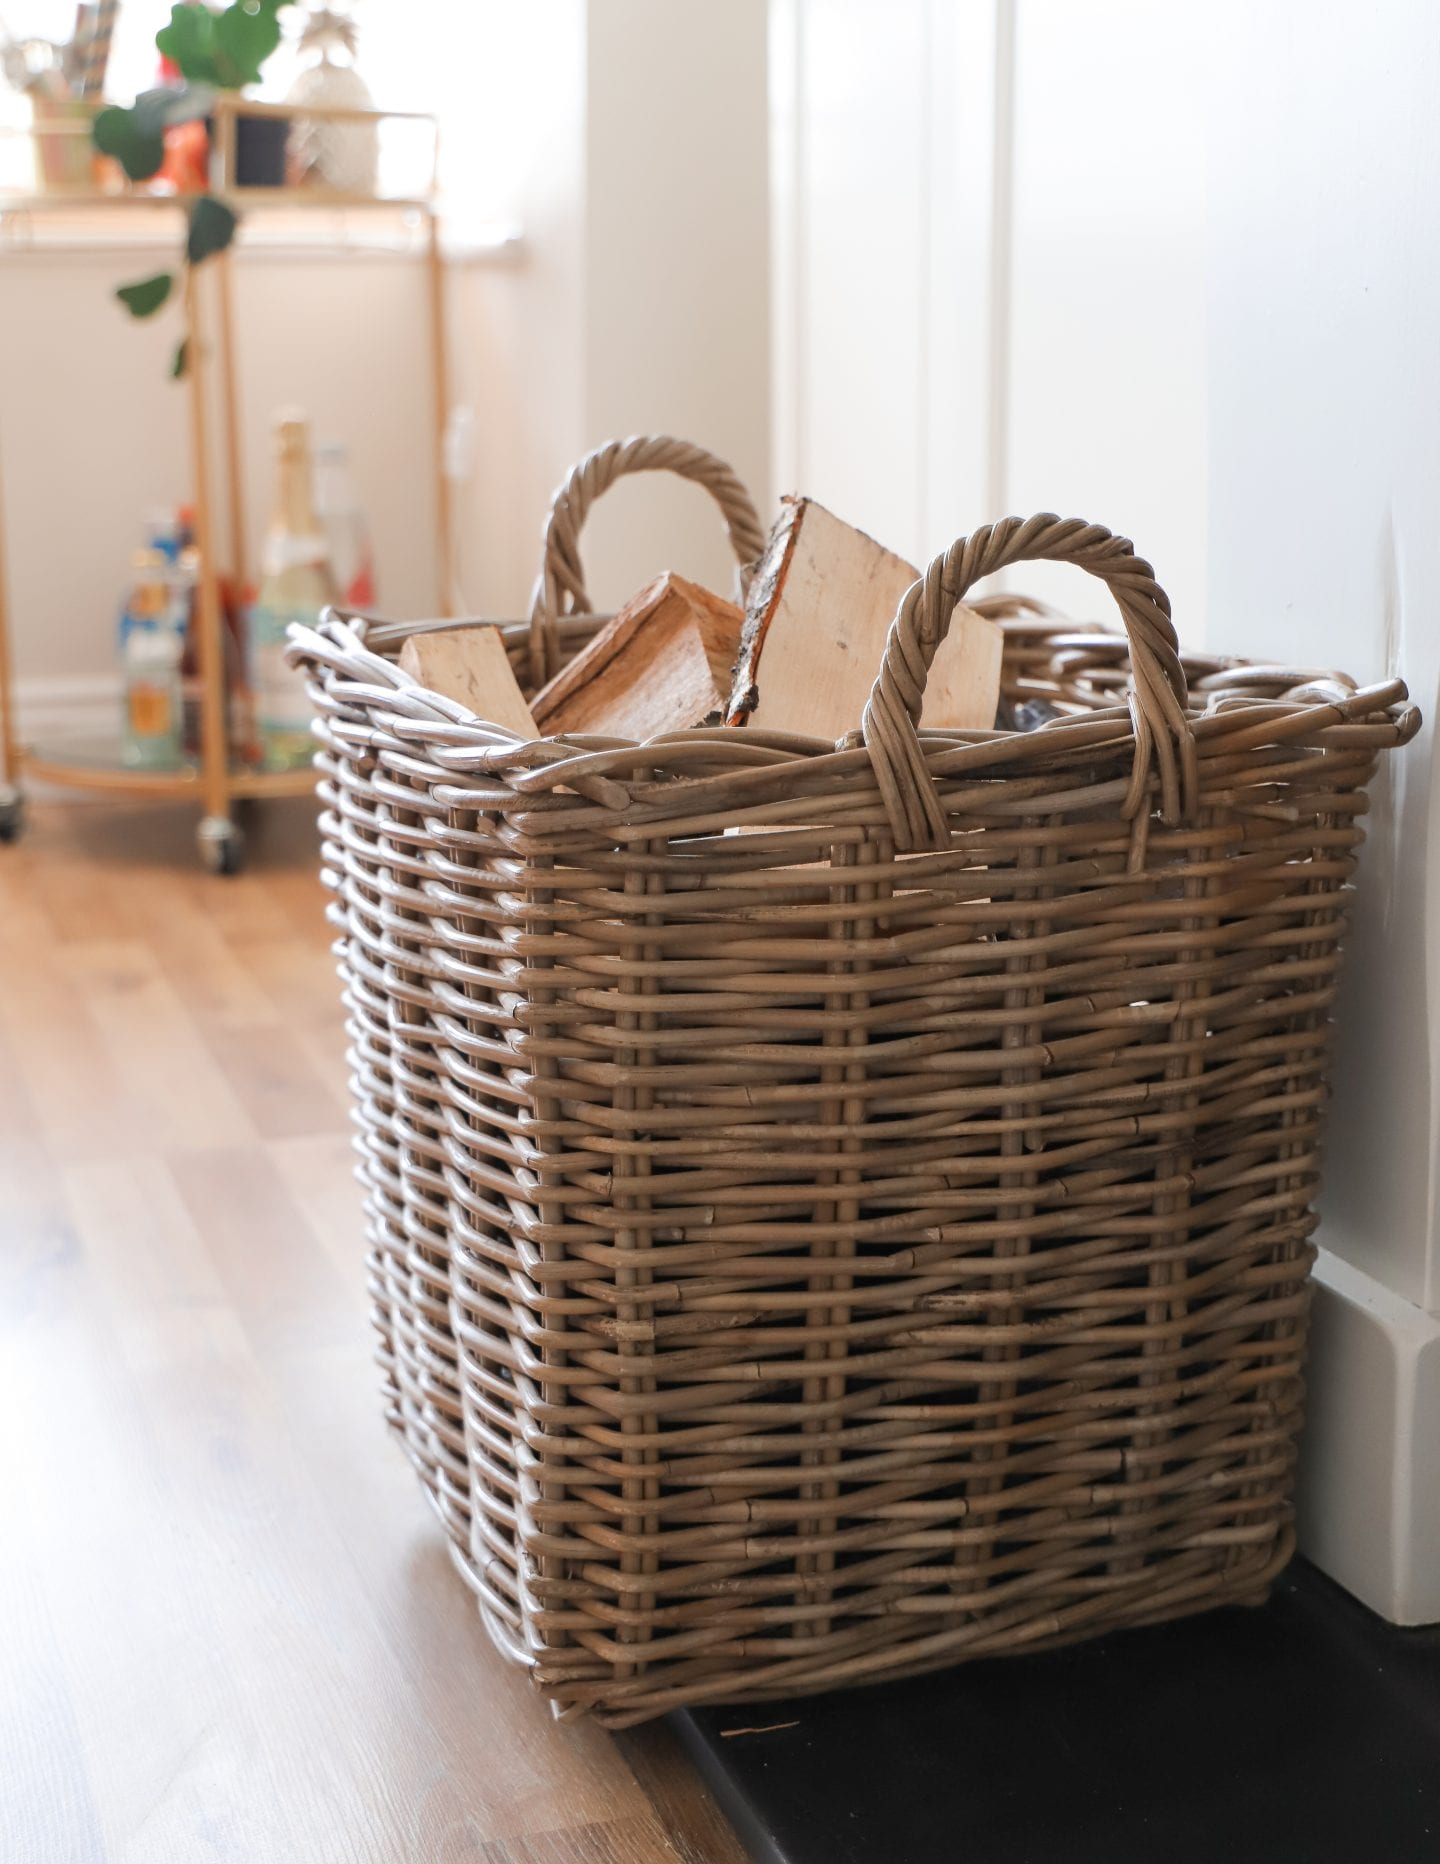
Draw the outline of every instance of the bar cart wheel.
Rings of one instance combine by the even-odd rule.
[[[242,870],[244,861],[244,834],[238,825],[225,817],[207,816],[198,825],[197,842],[202,860],[209,871],[220,876],[234,876]]]
[[[15,786],[8,783],[0,783],[0,844],[10,844],[19,840],[24,826],[24,799],[21,791]]]

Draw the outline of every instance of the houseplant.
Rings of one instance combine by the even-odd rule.
[[[92,133],[96,148],[117,161],[130,181],[143,182],[158,175],[167,161],[166,132],[186,124],[200,125],[211,114],[218,91],[237,91],[259,81],[264,64],[281,41],[280,10],[292,0],[237,0],[216,12],[195,0],[173,5],[169,22],[156,34],[156,48],[178,72],[181,82],[146,90],[130,106],[111,106],[98,113]],[[200,184],[188,201],[183,266],[194,267],[230,245],[239,219],[232,209]],[[169,299],[176,285],[176,273],[167,270],[119,287],[115,293],[133,317],[154,316]],[[175,356],[171,374],[184,374],[187,348],[182,341]]]

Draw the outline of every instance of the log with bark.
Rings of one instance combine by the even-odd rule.
[[[919,577],[919,570],[808,498],[788,497],[751,584],[727,722],[833,740],[855,729],[880,666],[886,638],[902,596]],[[960,606],[929,670],[921,723],[932,728],[988,728],[994,725],[999,694],[1002,633],[997,623]]]

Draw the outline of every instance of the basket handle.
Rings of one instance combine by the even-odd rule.
[[[1137,825],[1146,808],[1147,781],[1152,762],[1159,768],[1162,819],[1169,825],[1191,811],[1196,791],[1194,735],[1186,710],[1187,688],[1167,598],[1148,563],[1134,556],[1131,543],[1102,527],[1044,514],[1025,520],[1011,517],[960,538],[934,560],[902,599],[888,635],[879,673],[863,711],[861,735],[870,755],[898,852],[947,847],[948,824],[917,730],[928,671],[957,606],[975,582],[1013,563],[1042,560],[1072,563],[1105,581],[1120,610],[1129,644],[1132,685],[1128,699],[1135,739],[1135,757],[1123,813]]]
[[[667,470],[706,487],[720,506],[735,554],[743,567],[762,554],[767,535],[745,487],[727,464],[701,447],[668,436],[652,435],[607,442],[578,463],[555,493],[544,530],[542,565],[532,598],[529,641],[530,678],[537,687],[560,669],[558,621],[561,615],[591,612],[578,545],[580,531],[593,501],[624,473]]]

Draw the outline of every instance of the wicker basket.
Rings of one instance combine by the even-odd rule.
[[[523,744],[410,681],[390,660],[404,632],[334,617],[294,638],[320,713],[326,840],[352,1030],[376,1300],[392,1410],[495,1636],[565,1711],[624,1725],[688,1702],[758,1698],[875,1680],[1261,1598],[1287,1559],[1330,1013],[1367,781],[1378,753],[1414,735],[1404,687],[1178,653],[1164,595],[1128,543],[1095,526],[1043,517],[985,527],[938,558],[902,602],[860,729],[838,745],[751,730],[699,729],[638,745],[591,738]],[[1034,731],[916,732],[926,671],[956,603],[981,576],[1037,558],[1079,564],[1111,588],[1126,634],[1084,633],[1035,614],[1006,623],[1005,698],[1048,698],[1057,716]],[[602,448],[557,494],[533,620],[508,635],[516,668],[533,685],[592,631],[575,541],[588,503],[621,471],[669,465],[717,492],[741,560],[756,552],[760,526],[732,475],[699,450],[650,439]]]

